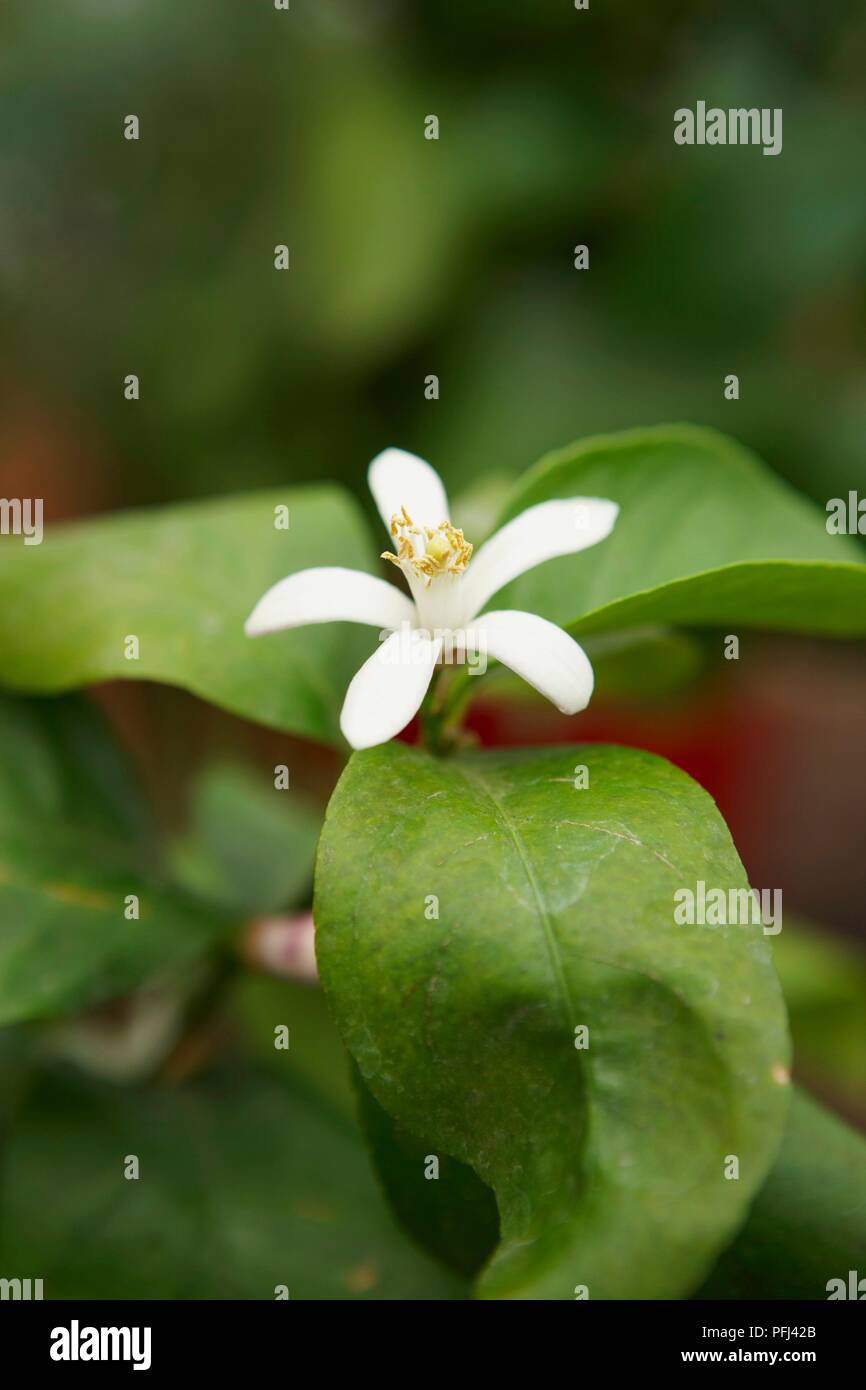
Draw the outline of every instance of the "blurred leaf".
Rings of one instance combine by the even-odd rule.
[[[121,835],[128,850],[144,865],[157,855],[157,831],[133,765],[113,735],[99,709],[83,696],[47,700],[23,700],[0,695],[0,815],[23,822],[69,818],[73,810],[77,826],[98,842],[107,840],[113,844]]]
[[[159,974],[196,958],[228,930],[225,915],[202,910],[160,878],[148,839],[134,839],[134,827],[146,820],[133,776],[91,708],[76,700],[18,702],[0,698],[0,1024],[72,1011],[136,988]],[[127,920],[123,911],[129,894],[140,898],[140,920]]]
[[[694,634],[662,628],[646,628],[591,635],[580,642],[592,662],[595,680],[594,700],[625,700],[631,702],[666,699],[693,684],[706,672],[707,654],[705,646]],[[478,689],[485,699],[494,696],[505,698],[511,703],[549,707],[543,696],[501,664],[491,664],[488,677]]]
[[[866,956],[861,949],[786,913],[783,932],[773,941],[773,954],[788,1008],[796,1069],[812,1083],[841,1101],[843,1096],[866,1116]]]
[[[14,1027],[0,1027],[0,1145],[5,1145],[10,1125],[29,1083],[29,1078],[34,1065],[34,1054],[37,1040],[35,1031]]]
[[[665,699],[698,680],[707,668],[707,652],[697,636],[680,631],[661,628],[647,628],[586,637],[582,644],[590,657],[595,675],[595,698],[620,698],[632,701]]]
[[[308,185],[293,218],[298,224],[299,259],[304,269],[303,293],[308,324],[340,358],[371,357],[375,360],[395,349],[433,313],[441,310],[442,293],[455,285],[454,269],[465,256],[465,208],[456,199],[454,163],[443,156],[442,143],[424,138],[425,98],[399,72],[369,49],[362,64],[354,48],[343,55],[334,54],[320,75],[319,92],[306,109],[306,166]]]
[[[371,541],[354,503],[336,488],[290,489],[113,516],[47,532],[41,546],[4,543],[0,553],[0,682],[16,690],[56,692],[113,678],[155,680],[178,685],[241,716],[312,738],[340,743],[339,712],[349,680],[376,643],[369,633],[340,624],[318,626],[253,640],[245,638],[242,625],[260,595],[283,575],[315,564],[367,569],[372,561]],[[275,529],[275,506],[289,507],[290,529]],[[125,659],[126,636],[138,637],[140,659]]]
[[[827,1299],[827,1281],[839,1277],[847,1283],[849,1269],[858,1270],[861,1278],[866,1266],[866,1140],[803,1094],[795,1091],[788,1126],[778,1159],[753,1206],[746,1225],[696,1296],[709,1299]]]
[[[347,1118],[354,1120],[357,1106],[350,1081],[350,1060],[328,1009],[323,992],[318,986],[246,972],[239,979],[231,1000],[231,1016],[240,1030],[240,1043],[246,1055],[282,1077],[300,1078]],[[279,1024],[289,1029],[290,1046],[286,1051],[274,1048],[275,1029]]]
[[[190,823],[187,833],[172,849],[172,865],[175,878],[193,894],[234,912],[267,913],[298,904],[312,883],[313,859],[322,816],[290,790],[276,790],[272,778],[266,779],[240,764],[211,764],[198,776],[192,791]]]
[[[723,436],[690,426],[665,426],[583,441],[542,460],[518,485],[503,519],[549,498],[591,496],[613,498],[622,508],[612,535],[599,546],[550,562],[518,578],[497,597],[496,606],[528,609],[581,633],[661,623],[759,626],[847,636],[866,633],[866,567],[863,550],[855,540],[826,533],[826,516],[773,477],[751,454]]]
[[[677,1297],[693,1288],[738,1224],[770,1165],[783,1126],[786,1096],[776,1077],[789,1056],[783,1006],[765,938],[757,927],[685,927],[674,923],[675,890],[698,880],[745,890],[747,879],[711,799],[683,773],[658,758],[629,749],[593,746],[464,755],[441,760],[393,743],[352,756],[331,801],[320,843],[315,892],[318,965],[342,1035],[375,1099],[402,1129],[431,1140],[430,1151],[470,1164],[497,1196],[503,1240],[479,1287],[482,1296],[566,1299],[581,1282],[593,1297]],[[727,1182],[722,1171],[728,1154],[740,1156],[740,1181]],[[574,788],[575,763],[589,767],[589,787]],[[589,1049],[574,1045],[578,1025],[589,1028]],[[438,918],[427,920],[430,894],[438,896]]]
[[[477,546],[493,532],[499,515],[505,506],[513,487],[513,479],[504,474],[488,474],[476,479],[457,493],[452,502],[452,515],[458,518],[458,523],[466,535],[472,537],[473,544]]]
[[[461,1297],[461,1283],[415,1252],[394,1226],[375,1185],[357,1131],[296,1084],[280,1083],[254,1071],[225,1072],[177,1090],[117,1089],[58,1071],[41,1077],[19,1113],[6,1149],[3,1174],[0,1254],[4,1271],[39,1271],[48,1298],[274,1299],[276,1285],[287,1285],[291,1299],[435,1299]],[[139,1180],[124,1178],[126,1156],[140,1160]],[[62,1181],[58,1182],[58,1155],[62,1155]]]

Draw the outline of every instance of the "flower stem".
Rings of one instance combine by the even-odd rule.
[[[443,670],[436,672],[420,709],[421,733],[422,744],[432,753],[443,757],[452,751],[459,742],[459,721],[471,695],[468,672],[461,668],[447,685],[442,684]]]

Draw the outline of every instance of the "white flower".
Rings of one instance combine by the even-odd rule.
[[[552,500],[533,506],[506,524],[472,556],[472,547],[448,520],[448,502],[441,480],[431,466],[416,456],[391,447],[377,456],[369,467],[370,488],[395,547],[382,556],[403,570],[412,598],[381,578],[341,567],[314,568],[292,574],[266,591],[244,626],[249,637],[309,624],[336,620],[368,624],[390,633],[351,681],[341,713],[341,729],[355,749],[371,747],[396,736],[419,710],[436,667],[446,653],[479,650],[512,669],[567,715],[587,706],[593,690],[593,671],[584,650],[560,628],[537,615],[518,611],[481,612],[492,596],[515,577],[549,559],[582,550],[606,538],[615,523],[619,508],[613,501],[591,498]]]

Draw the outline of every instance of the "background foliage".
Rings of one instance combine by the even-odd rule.
[[[827,498],[866,488],[866,299],[863,288],[866,187],[853,176],[866,138],[866,16],[855,0],[771,0],[758,7],[616,0],[582,15],[560,0],[294,0],[286,16],[265,0],[8,2],[0,17],[0,494],[45,497],[46,522],[82,521],[43,549],[0,548],[0,731],[0,1276],[45,1277],[48,1296],[267,1297],[282,1283],[294,1298],[461,1297],[500,1232],[489,1189],[454,1159],[445,1204],[417,1177],[430,1132],[391,1118],[356,1077],[377,1171],[415,1245],[397,1227],[370,1172],[343,1048],[318,989],[285,979],[261,945],[258,917],[309,906],[314,842],[343,760],[335,724],[344,683],[369,647],[342,627],[246,645],[238,626],[257,593],[285,570],[315,561],[373,567],[380,534],[363,481],[367,459],[391,442],[430,456],[459,500],[456,519],[474,540],[529,501],[592,489],[630,504],[633,518],[603,554],[564,559],[516,583],[511,598],[580,628],[599,677],[593,710],[565,723],[496,673],[470,719],[484,744],[601,740],[657,750],[687,770],[716,797],[752,883],[784,887],[787,925],[772,947],[790,1017],[796,1078],[856,1126],[865,1127],[862,799],[864,648],[833,640],[863,634],[862,542],[828,539],[821,518]],[[862,1248],[863,1140],[798,1094],[779,1156],[742,1229],[699,1291],[709,1297],[812,1296]],[[673,146],[671,113],[698,100],[784,108],[784,152]],[[724,430],[766,462],[769,474],[734,444],[692,428],[563,447],[564,442],[673,420]],[[119,655],[130,618],[144,639],[137,686]],[[731,627],[745,636],[739,663],[722,661],[722,638]],[[289,538],[269,525],[275,503],[292,509]],[[291,795],[273,793],[274,765],[291,767]],[[291,246],[291,272],[273,271],[273,246]],[[142,1181],[123,1179],[125,1154],[141,1155]],[[140,142],[121,139],[127,112],[141,117]],[[590,245],[590,272],[573,270],[575,244]],[[123,400],[126,373],[141,376],[141,400]],[[441,140],[422,140],[426,114],[439,114]],[[727,373],[740,374],[741,400],[722,397]],[[141,895],[142,919],[123,917],[127,893]],[[291,1049],[275,1051],[274,1026],[290,1028]],[[440,376],[440,400],[424,400],[427,374]],[[95,695],[52,697],[96,682]],[[158,506],[119,521],[98,515]]]

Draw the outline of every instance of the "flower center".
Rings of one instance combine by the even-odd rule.
[[[397,555],[390,551],[383,552],[382,557],[421,578],[427,588],[434,578],[443,575],[460,575],[466,570],[474,547],[465,540],[463,533],[446,519],[434,528],[415,526],[404,507],[391,517],[390,532],[397,545]]]

